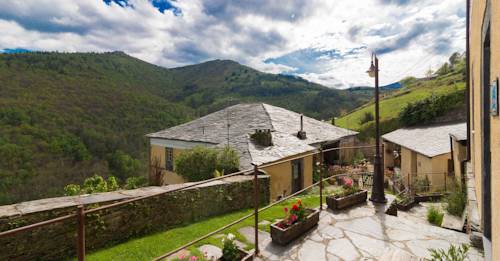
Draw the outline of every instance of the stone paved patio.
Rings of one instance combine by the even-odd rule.
[[[260,257],[256,260],[309,260],[313,261],[330,260],[419,260],[429,256],[428,248],[447,248],[452,244],[459,245],[463,243],[469,244],[469,238],[467,234],[445,229],[427,224],[421,218],[415,217],[415,213],[424,212],[420,208],[409,214],[400,212],[398,217],[384,215],[384,206],[375,206],[370,202],[361,205],[342,212],[334,213],[329,210],[324,210],[321,214],[319,225],[305,235],[285,247],[278,246],[272,243],[268,233],[262,232],[259,237]],[[482,256],[476,249],[472,248],[468,251],[470,260],[483,260]]]

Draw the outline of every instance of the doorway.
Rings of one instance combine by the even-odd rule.
[[[491,152],[490,147],[491,147],[490,124],[490,78],[490,60],[491,56],[490,43],[490,26],[488,22],[486,32],[483,43],[482,66],[482,101],[481,116],[482,126],[481,130],[482,150],[482,160],[481,158],[482,166],[482,211],[483,233],[486,238],[491,240],[491,160]]]
[[[293,160],[291,164],[292,164],[292,193],[294,193],[302,189],[303,179],[303,159],[296,159],[298,160]]]

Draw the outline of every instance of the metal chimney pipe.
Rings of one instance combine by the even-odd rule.
[[[302,133],[303,129],[303,114],[301,114],[300,117],[300,130]]]

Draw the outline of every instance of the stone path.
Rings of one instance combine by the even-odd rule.
[[[469,238],[466,234],[437,227],[421,222],[416,222],[417,216],[403,214],[397,217],[384,214],[384,206],[374,206],[370,201],[365,204],[337,213],[326,210],[321,213],[319,225],[305,235],[284,247],[279,246],[272,243],[268,233],[261,232],[259,237],[260,257],[256,260],[303,260],[307,261],[342,260],[420,260],[429,256],[428,248],[448,248],[450,244],[459,245],[463,243],[469,244]],[[483,260],[481,255],[476,249],[472,248],[468,251],[470,260]],[[249,227],[241,229],[240,233],[247,236],[249,241],[253,240],[253,229]]]

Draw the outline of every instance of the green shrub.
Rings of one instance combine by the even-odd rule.
[[[233,172],[239,168],[239,158],[238,154],[234,149],[227,147],[221,150],[213,149],[215,148],[199,147],[195,147],[195,148],[183,151],[175,160],[175,172],[191,182],[209,179],[214,177],[216,169],[220,173],[224,173],[228,174]]]
[[[119,189],[118,181],[115,177],[111,176],[106,180],[101,176],[94,174],[93,176],[86,179],[85,180],[82,186],[75,184],[69,184],[65,186],[64,190],[66,196],[72,196],[82,194],[90,194],[94,193],[114,191]]]
[[[467,197],[466,193],[457,185],[455,185],[454,189],[444,200],[447,204],[446,208],[447,212],[453,215],[461,217],[466,205]]]
[[[370,122],[374,120],[374,117],[372,113],[370,112],[365,112],[360,120],[360,123],[361,125],[365,123]]]
[[[145,186],[148,184],[148,180],[144,176],[141,176],[137,177],[131,177],[127,178],[124,187],[124,189],[134,189]]]
[[[400,112],[399,117],[400,122],[405,126],[413,126],[413,125],[429,123],[437,117],[445,114],[446,112],[464,105],[465,90],[459,90],[446,94],[437,96],[433,95],[427,98],[409,104]]]
[[[463,261],[467,259],[467,253],[469,250],[469,245],[463,244],[459,247],[455,247],[457,246],[451,245],[446,251],[443,249],[428,249],[431,253],[431,259],[429,260],[436,261]]]
[[[431,206],[428,210],[427,214],[427,218],[430,223],[439,226],[441,226],[444,214],[442,213],[440,209],[434,206]]]
[[[428,192],[430,189],[430,181],[427,175],[424,178],[420,177],[417,178],[413,186],[415,187],[415,191],[418,192]]]

